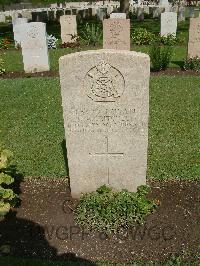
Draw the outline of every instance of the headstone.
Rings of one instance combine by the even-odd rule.
[[[161,14],[161,36],[173,35],[174,37],[176,36],[177,26],[177,13],[173,12],[165,12]]]
[[[114,10],[113,6],[109,5],[107,8],[107,12],[109,16],[113,11]]]
[[[27,18],[28,20],[32,20],[32,13],[30,11],[26,10],[22,11],[22,16],[23,18]]]
[[[70,182],[72,197],[77,198],[83,193],[94,191],[100,186],[105,184],[110,186],[117,190],[126,189],[130,191],[136,191],[138,186],[146,183],[148,133],[149,87],[150,65],[149,56],[145,54],[127,51],[100,50],[76,53],[67,55],[60,58],[60,71],[62,102],[64,117],[64,122],[69,171]]]
[[[22,53],[23,57],[24,69],[26,73],[32,73],[37,72],[48,71],[49,69],[48,49],[47,42],[46,25],[45,23],[37,22],[31,22],[33,23],[28,23],[24,25],[24,34],[21,45],[22,47]]]
[[[161,13],[163,13],[165,9],[164,7],[155,7],[157,8],[153,9],[153,18],[157,18],[160,17]]]
[[[184,21],[185,21],[185,7],[184,6],[180,6],[179,9],[178,20],[179,22]]]
[[[193,7],[189,7],[189,16],[190,18],[194,18],[195,16],[195,12]]]
[[[170,6],[169,5],[169,4],[168,0],[160,0],[159,2],[159,6],[166,7]]]
[[[106,18],[107,14],[107,8],[105,8],[99,7],[97,10],[97,15],[98,19],[102,21]]]
[[[140,7],[138,7],[137,10],[137,20],[139,21],[143,21],[144,19],[144,8]]]
[[[21,41],[23,37],[24,31],[24,25],[28,23],[28,19],[26,18],[17,18],[13,20],[13,29],[14,37],[15,45],[16,47],[21,46]]]
[[[188,52],[188,58],[199,57],[200,59],[200,18],[191,18],[190,21],[189,35]]]
[[[6,15],[5,17],[4,13],[0,13],[0,23],[5,23],[6,21]]]
[[[97,12],[97,8],[95,7],[93,7],[92,10],[92,16],[96,16]]]
[[[77,38],[77,28],[76,15],[65,15],[60,17],[61,31],[61,35],[62,43],[72,43],[76,42]]]
[[[105,19],[103,22],[103,48],[106,49],[126,50],[130,50],[130,19]]]
[[[126,13],[111,13],[110,16],[110,18],[115,19],[126,19]]]

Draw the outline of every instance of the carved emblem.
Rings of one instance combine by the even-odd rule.
[[[124,78],[120,71],[118,70],[114,67],[107,63],[103,61],[96,66],[90,69],[87,73],[85,77],[85,84],[84,84],[87,90],[87,95],[93,100],[97,102],[113,102],[115,101],[122,95],[125,88],[125,83]]]
[[[38,28],[36,26],[32,25],[31,24],[30,31],[29,29],[28,34],[29,38],[34,39],[38,36]]]

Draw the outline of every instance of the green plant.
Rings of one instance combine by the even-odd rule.
[[[7,37],[0,39],[0,50],[7,50],[8,49],[8,45],[12,44],[11,43],[10,39]]]
[[[166,46],[161,44],[160,41],[157,40],[153,42],[150,47],[149,52],[151,63],[151,67],[153,71],[155,71],[166,70],[168,67],[170,63],[172,56],[173,51],[173,47],[168,45]]]
[[[189,58],[184,61],[184,69],[187,70],[193,70],[197,72],[199,72],[200,70],[200,58],[196,57],[192,57],[194,58]]]
[[[155,36],[153,33],[147,31],[146,29],[142,28],[138,28],[136,29],[135,29],[131,35],[132,40],[134,44],[139,45],[148,45],[154,40]]]
[[[96,46],[100,41],[102,37],[102,28],[100,24],[90,23],[92,24],[86,23],[80,31],[80,39],[88,45],[91,45]]]
[[[104,231],[109,232],[117,232],[118,229],[122,228],[126,228],[140,224],[144,222],[144,218],[155,209],[156,203],[147,199],[146,196],[148,192],[148,186],[139,186],[137,192],[131,192],[124,190],[117,192],[108,187],[105,185],[98,188],[96,192],[88,193],[82,196],[78,205],[75,210],[75,219],[78,225],[86,227],[88,229],[106,230]]]
[[[160,41],[162,44],[170,46],[171,44],[171,46],[176,44],[177,41],[176,36],[173,35],[173,34],[169,34],[166,36],[160,36]]]
[[[14,206],[18,197],[9,186],[10,185],[14,182],[14,178],[11,175],[10,164],[12,156],[12,153],[8,150],[4,149],[0,149],[0,216],[5,216],[9,211],[11,206]]]
[[[4,61],[1,57],[0,60],[0,75],[4,74],[5,73],[4,62]]]

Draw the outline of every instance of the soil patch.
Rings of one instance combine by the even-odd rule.
[[[151,190],[149,197],[160,201],[160,206],[155,212],[147,217],[144,225],[126,231],[120,232],[116,235],[108,235],[103,232],[99,233],[95,232],[86,232],[74,224],[73,210],[78,201],[71,198],[69,189],[67,179],[49,180],[34,180],[23,181],[20,186],[21,194],[21,205],[0,222],[0,246],[5,245],[10,246],[10,255],[21,257],[37,257],[48,259],[77,259],[91,261],[99,261],[120,262],[124,263],[136,261],[163,261],[171,257],[172,255],[179,256],[183,254],[185,259],[191,261],[197,261],[200,250],[200,182],[150,182]]]
[[[20,72],[6,72],[5,74],[1,75],[0,74],[0,78],[5,79],[23,78],[40,77],[59,77],[59,72],[57,71],[50,71],[35,73],[26,73],[22,71]],[[196,72],[191,70],[185,71],[175,68],[170,68],[164,71],[155,72],[151,72],[151,76],[161,76],[165,75],[172,76],[200,76],[200,72]]]

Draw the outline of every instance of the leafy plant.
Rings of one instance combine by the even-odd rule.
[[[165,45],[169,45],[173,46],[174,45],[179,44],[179,45],[184,43],[185,42],[185,38],[182,33],[183,32],[179,33],[180,34],[176,36],[172,34],[168,34],[167,36],[160,36],[160,42]]]
[[[132,40],[134,44],[139,45],[148,45],[154,40],[155,36],[153,33],[147,31],[146,29],[142,28],[137,28],[139,29],[135,29],[131,35]]]
[[[146,196],[148,192],[148,186],[139,186],[137,192],[130,192],[126,190],[123,190],[119,192],[114,191],[113,189],[105,185],[98,188],[96,192],[88,193],[82,196],[78,205],[75,210],[75,219],[78,225],[86,227],[88,229],[106,230],[104,231],[109,232],[117,232],[118,229],[123,228],[127,228],[131,226],[134,226],[139,223],[140,224],[144,222],[144,218],[154,210],[156,206],[156,202],[147,199]]]
[[[0,216],[4,216],[9,212],[10,208],[16,204],[16,201],[18,197],[9,186],[10,185],[14,182],[14,178],[11,176],[10,165],[12,154],[9,150],[4,149],[0,149]]]
[[[189,58],[184,61],[184,69],[187,70],[193,70],[197,72],[199,72],[200,70],[200,58],[198,57],[192,57],[194,58]]]
[[[7,50],[8,49],[8,45],[10,45],[12,43],[10,39],[7,37],[0,39],[0,50]]]
[[[55,36],[51,35],[47,35],[47,37],[48,49],[56,49],[57,47],[57,42],[58,40]]]
[[[80,31],[80,39],[88,45],[92,45],[95,46],[99,43],[102,38],[102,26],[100,24],[90,23],[92,24],[86,23]]]
[[[71,40],[72,38],[73,42],[66,42],[68,43],[65,42],[60,45],[60,48],[75,48],[80,46],[79,40],[79,36],[77,35],[75,35],[71,34]]]
[[[168,45],[163,45],[160,43],[161,42],[157,40],[153,42],[150,47],[149,52],[151,63],[152,70],[155,71],[166,70],[168,67],[170,63],[172,57],[173,51],[173,47]]]
[[[176,38],[176,36],[172,34],[168,34],[167,36],[160,36],[160,42],[165,45],[175,45],[177,41]]]
[[[5,64],[3,59],[1,57],[0,60],[0,75],[3,75],[5,72],[6,71],[4,67]]]

